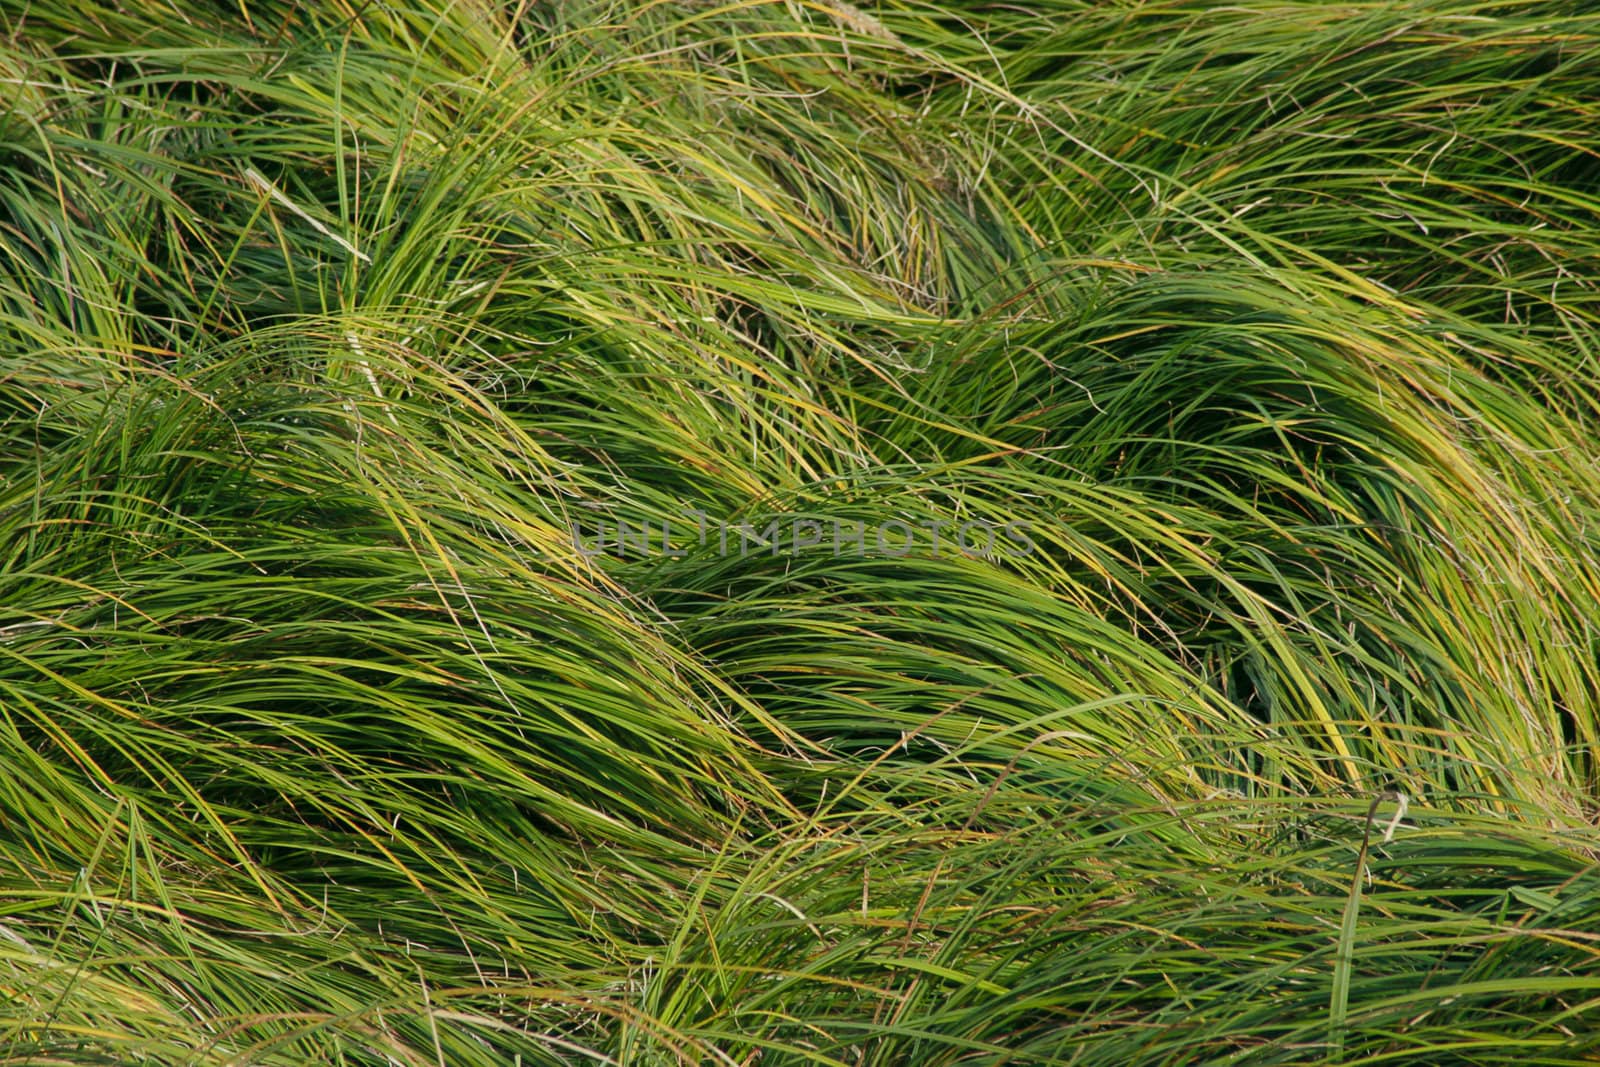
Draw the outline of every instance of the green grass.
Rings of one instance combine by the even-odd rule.
[[[0,1063],[262,1065],[1580,1064],[1600,1057],[1600,563],[1600,387],[1600,17],[1570,3],[921,3],[215,3],[0,2]],[[717,532],[806,520],[822,543],[721,547]],[[622,522],[655,540],[592,551],[595,532]],[[962,547],[963,529],[1026,531],[1022,541]]]

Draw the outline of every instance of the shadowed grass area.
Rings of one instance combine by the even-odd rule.
[[[0,1063],[43,1064],[1584,1064],[1597,1054],[1600,894],[1595,852],[1600,488],[1594,462],[1600,19],[1570,4],[1449,0],[1425,4],[734,3],[0,4]]]

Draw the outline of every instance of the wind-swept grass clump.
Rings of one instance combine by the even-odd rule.
[[[1600,489],[1593,462],[1599,19],[1567,5],[1463,0],[1399,6],[907,3],[206,5],[0,2],[0,1060],[20,1064],[1070,1064],[1591,1062],[1600,992],[1596,819]]]

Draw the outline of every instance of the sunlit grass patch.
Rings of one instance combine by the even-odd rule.
[[[1595,421],[1597,19],[1566,4],[1150,5],[905,3],[174,5],[0,2],[0,1046],[6,1063],[380,1064],[1583,1063],[1595,1057],[1597,611]]]

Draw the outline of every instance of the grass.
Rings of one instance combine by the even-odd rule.
[[[0,0],[0,1062],[8,1064],[1581,1064],[1600,1050],[1600,893],[1595,432],[1600,268],[1600,19],[1578,5],[1511,0],[1320,4],[821,2],[302,5]]]

